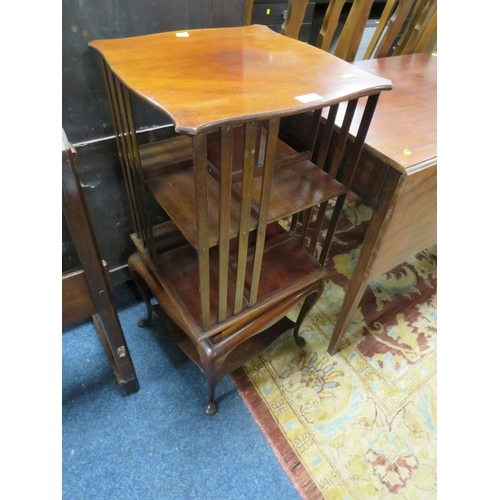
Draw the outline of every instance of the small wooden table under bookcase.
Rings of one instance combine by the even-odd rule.
[[[215,385],[225,375],[255,357],[286,331],[293,330],[298,345],[304,345],[298,334],[301,323],[322,292],[328,273],[324,264],[342,208],[380,93],[393,87],[389,80],[370,74],[307,44],[277,34],[265,26],[206,29],[154,34],[124,39],[94,41],[89,45],[101,53],[117,139],[135,227],[132,237],[138,251],[129,258],[129,267],[148,303],[148,320],[151,316],[150,294],[158,301],[154,308],[180,346],[205,374],[208,386],[207,415],[216,412]],[[164,111],[175,124],[176,137],[138,146],[131,93]],[[280,118],[306,112],[311,114],[310,126],[303,132],[310,150],[297,152],[280,139]],[[358,99],[368,97],[354,142],[354,154],[344,154]],[[166,213],[165,222],[152,224],[147,207],[154,199]],[[318,233],[327,221],[329,230],[325,242],[318,248]],[[338,107],[347,101],[347,110],[340,125],[336,122]],[[303,303],[295,321],[286,316],[294,306]],[[322,109],[330,108],[325,126],[320,126]],[[341,165],[345,173],[342,184],[334,178]]]

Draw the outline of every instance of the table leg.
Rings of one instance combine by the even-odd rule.
[[[112,289],[110,279],[100,254],[83,193],[74,163],[74,154],[63,132],[62,177],[62,199],[63,213],[66,219],[88,286],[89,299],[87,303],[93,304],[93,320],[111,365],[117,381],[124,394],[128,395],[138,391],[140,387],[112,296]]]
[[[118,317],[114,314],[107,314],[103,316],[101,312],[91,316],[104,348],[118,384],[124,395],[129,395],[138,391],[140,387],[136,375],[134,367],[131,360],[127,345],[124,341],[123,332]],[[117,355],[119,360],[117,362]]]
[[[404,176],[390,167],[386,172],[376,207],[366,233],[360,252],[359,259],[347,288],[346,293],[327,351],[331,356],[337,352],[358,305],[367,287],[368,282],[371,277],[371,269],[378,252],[379,244],[389,221],[395,204],[404,181]]]

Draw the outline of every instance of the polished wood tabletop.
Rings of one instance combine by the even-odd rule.
[[[183,32],[169,32],[119,39],[93,41],[88,45],[100,52],[113,72],[124,85],[152,104],[169,114],[175,124],[177,132],[195,134],[221,123],[236,123],[250,119],[262,119],[293,114],[322,107],[359,96],[391,89],[391,80],[367,72],[312,46],[278,34],[264,26],[253,26],[190,30]]]
[[[393,81],[393,91],[382,93],[365,142],[365,149],[384,162],[404,174],[408,174],[429,162],[436,162],[437,152],[437,56],[430,53],[415,54],[353,62],[355,66],[372,74],[383,76]]]

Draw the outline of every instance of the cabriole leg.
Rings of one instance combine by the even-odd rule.
[[[305,318],[317,301],[321,295],[323,291],[325,282],[321,281],[319,287],[312,293],[307,296],[304,302],[300,311],[297,319],[295,323],[295,327],[293,332],[295,341],[298,346],[301,347],[305,346],[306,342],[304,338],[299,335],[300,328]]]

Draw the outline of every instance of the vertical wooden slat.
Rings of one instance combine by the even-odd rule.
[[[127,102],[130,98],[128,91],[119,80],[115,78],[115,86],[117,98],[117,106],[118,112],[121,118],[121,122],[123,130],[123,139],[122,143],[124,147],[126,162],[130,171],[130,177],[132,182],[133,190],[137,211],[138,234],[143,244],[145,244],[146,237],[145,230],[144,208],[143,207],[141,192],[142,187],[137,177],[137,169],[135,165],[131,135],[130,125],[127,119]]]
[[[353,145],[348,157],[348,163],[342,178],[342,183],[349,189],[364,145],[371,121],[373,117],[378,101],[380,94],[375,94],[370,96],[369,96],[366,104],[363,113]]]
[[[120,137],[120,149],[123,156],[123,159],[126,165],[130,184],[136,209],[138,229],[138,234],[140,231],[139,208],[137,205],[137,201],[136,184],[134,178],[134,171],[131,164],[130,150],[127,138],[128,133],[128,129],[126,121],[124,118],[124,113],[123,94],[121,85],[118,79],[112,74],[112,82],[114,94],[116,99],[115,106],[118,125],[119,123]]]
[[[317,156],[315,158],[315,163],[319,168],[324,169],[324,167],[331,140],[333,130],[338,109],[338,104],[330,107],[329,110],[328,117],[323,129],[319,143],[319,148]]]
[[[344,25],[334,52],[334,55],[348,62],[354,61],[357,52],[364,32],[369,15],[371,7],[375,0],[354,0],[351,7],[346,21]]]
[[[340,132],[334,143],[334,141],[330,141],[330,146],[324,170],[327,170],[332,177],[336,177],[343,158],[344,157],[345,147],[354,115],[357,106],[358,100],[356,99],[348,102]],[[334,147],[333,153],[332,151],[332,147]]]
[[[302,26],[308,4],[308,0],[288,0],[288,4],[286,12],[286,16],[281,28],[281,34],[298,40],[300,30]]]
[[[412,6],[413,0],[399,0],[394,10],[390,11],[391,5],[388,3],[384,9],[383,14],[376,31],[372,37],[376,40],[372,41],[366,51],[369,57],[364,56],[364,59],[368,59],[375,48],[374,58],[380,58],[389,56],[394,43],[401,32],[403,25],[407,18]],[[378,34],[380,41],[377,47],[376,43],[379,39],[375,39]],[[390,17],[386,17],[390,14]]]
[[[361,154],[371,121],[373,117],[380,93],[369,96],[351,149],[349,153],[347,167],[344,171],[342,179],[342,183],[349,189]],[[331,219],[320,257],[320,264],[324,264],[332,242],[334,234],[346,197],[345,193],[337,199]],[[354,115],[354,109],[349,110],[349,106],[356,101],[350,101],[344,120],[341,132],[341,137],[345,129],[349,130],[352,117],[347,115]],[[343,157],[344,144],[339,144]]]
[[[103,60],[103,67],[108,97],[110,104],[113,122],[113,126],[115,133],[116,143],[118,150],[124,179],[131,210],[135,233],[140,237],[140,226],[139,211],[137,204],[134,181],[133,180],[133,173],[130,165],[125,138],[126,130],[125,132],[122,117],[119,111],[117,87],[113,73],[107,64]]]
[[[316,214],[316,219],[314,222],[314,227],[312,235],[311,234],[309,245],[307,249],[310,254],[314,256],[314,251],[321,231],[322,225],[327,208],[328,204],[328,201],[324,201],[319,207]]]
[[[339,136],[332,137],[339,108],[338,104],[330,107],[326,123],[321,136],[319,151],[316,160],[316,164],[321,168],[327,171],[335,177],[342,161],[344,154],[349,132],[357,105],[358,100],[353,100],[348,102]],[[327,206],[327,202],[323,202],[320,206],[317,212],[316,220],[313,226],[313,231],[307,247],[308,252],[312,255],[318,240]],[[339,200],[337,200],[329,225],[326,238],[323,249],[320,259],[323,265],[326,256],[324,253],[325,247],[329,248],[340,214],[340,210],[343,205],[343,198],[339,205]],[[305,247],[305,235],[309,228],[311,214],[307,211],[307,218],[304,218],[301,236],[299,242]]]
[[[252,16],[252,12],[254,0],[246,0],[245,3],[245,8],[243,22],[243,26],[247,26],[251,24]]]
[[[345,194],[338,197],[336,201],[335,205],[329,224],[327,234],[326,234],[319,260],[320,265],[324,265],[331,245],[338,221],[340,217],[344,203],[345,203],[346,196]]]
[[[300,219],[302,224],[301,233],[298,241],[301,246],[305,246],[306,237],[308,231],[312,213],[312,208],[308,208],[308,209],[303,210],[300,215],[302,215]]]
[[[383,11],[378,22],[375,30],[371,38],[367,48],[363,56],[363,60],[370,59],[386,27],[389,22],[395,11],[395,6],[397,9],[401,1],[397,0],[386,0],[385,6]],[[404,0],[408,1],[412,2],[412,0]]]
[[[345,0],[330,0],[327,10],[325,14],[321,28],[318,36],[317,47],[328,52],[332,44],[333,37],[337,28],[344,4],[345,4]]]
[[[195,182],[196,212],[197,234],[197,246],[200,289],[201,324],[202,330],[208,329],[210,325],[210,290],[209,267],[209,232],[208,219],[207,158],[207,138],[204,132],[193,137],[193,155]]]
[[[234,314],[238,314],[242,309],[246,270],[248,251],[248,245],[251,217],[251,189],[253,177],[253,169],[257,152],[256,147],[258,133],[260,136],[260,124],[257,122],[248,122],[245,127],[242,192],[240,211],[239,236],[238,245],[238,260],[237,269]]]
[[[267,216],[271,186],[274,169],[274,163],[276,155],[276,150],[280,118],[274,118],[269,121],[267,133],[265,156],[262,184],[259,206],[257,236],[252,274],[252,278],[249,303],[251,307],[256,304],[258,296],[258,292],[264,247],[267,223]]]
[[[433,51],[437,44],[437,10],[434,10],[431,17],[426,27],[422,27],[422,34],[418,42],[414,48],[413,53],[429,52]],[[404,52],[407,53],[406,49]]]
[[[227,316],[228,280],[229,256],[230,226],[231,200],[232,157],[233,153],[233,127],[229,126],[223,126],[221,130],[221,166],[219,184],[219,293],[218,300],[219,306],[218,319],[220,323],[225,320]]]
[[[412,37],[416,36],[417,25],[425,18],[425,14],[428,10],[434,4],[435,0],[415,0],[409,18],[406,22],[401,35],[391,56],[403,55],[409,44]],[[412,54],[412,51],[407,52]]]
[[[140,210],[140,215],[143,228],[143,243],[150,255],[155,256],[155,249],[153,239],[152,229],[148,212],[144,179],[135,130],[135,125],[134,121],[130,94],[127,88],[123,86],[125,102],[125,109],[127,125],[129,132],[129,141],[131,150],[132,164],[137,185],[137,192],[138,203]]]
[[[130,170],[124,137],[124,131],[121,121],[121,117],[118,111],[118,99],[113,75],[108,65],[103,61],[103,69],[107,92],[110,105],[117,146],[119,154],[120,162],[130,205],[134,227],[134,231],[139,234],[139,218],[138,213],[131,170]]]
[[[412,24],[408,26],[406,34],[404,33],[398,43],[396,50],[394,51],[394,55],[402,55],[414,53],[417,45],[423,34],[428,26],[431,25],[437,26],[437,4],[436,0],[429,0],[420,8],[422,8],[418,16]],[[433,32],[432,28],[426,35],[427,37]]]
[[[313,115],[310,126],[309,134],[308,138],[306,142],[306,148],[311,152],[310,158],[314,158],[314,153],[317,142],[318,133],[320,126],[322,113],[323,109],[320,108],[313,111]]]

